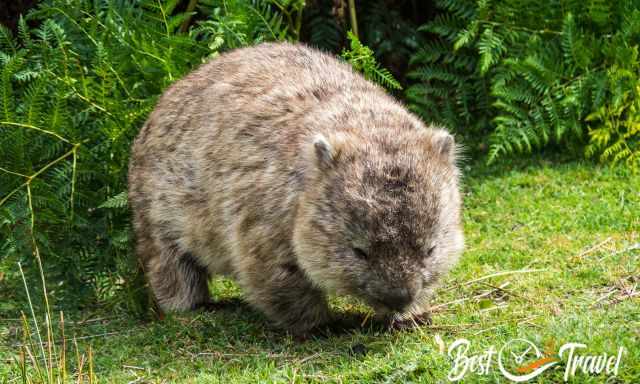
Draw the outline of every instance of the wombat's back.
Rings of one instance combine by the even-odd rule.
[[[248,225],[249,220],[260,221],[272,227],[266,232],[273,238],[292,231],[292,204],[300,184],[299,156],[301,143],[320,130],[330,129],[359,106],[370,106],[368,99],[383,99],[395,105],[378,87],[369,83],[354,73],[350,67],[330,56],[303,46],[283,43],[262,45],[232,51],[210,61],[175,83],[164,93],[134,142],[129,171],[129,199],[134,212],[134,225],[138,239],[138,247],[170,247],[189,253],[212,271],[233,273],[233,260],[228,259],[238,231],[260,230]],[[143,259],[153,258],[150,252],[138,250]],[[265,233],[256,233],[257,238],[265,238]]]
[[[192,132],[199,129],[239,131],[258,139],[260,134],[277,135],[281,132],[293,134],[297,132],[287,132],[286,126],[274,131],[269,124],[304,119],[304,114],[312,109],[326,109],[326,100],[338,94],[343,101],[364,91],[383,94],[378,88],[354,74],[350,67],[330,56],[300,45],[281,44],[264,44],[254,47],[234,50],[210,61],[170,87],[162,96],[136,142],[138,149],[142,143],[154,145],[171,144],[171,137],[182,138],[182,131]]]

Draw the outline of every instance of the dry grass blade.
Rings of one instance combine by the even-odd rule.
[[[365,325],[371,317],[373,312],[369,311],[367,312],[366,312],[365,316],[360,325],[362,327],[366,326]]]
[[[594,307],[599,303],[601,302],[616,292],[616,290],[614,289],[612,289],[605,294],[601,296],[593,302],[593,303],[589,306],[593,308]]]
[[[19,361],[18,363],[20,368],[21,376],[21,377],[26,378],[26,358],[25,347],[22,347],[20,351]],[[23,380],[24,383],[27,380]]]
[[[64,316],[62,311],[60,311],[60,327],[62,343],[60,355],[59,360],[59,365],[61,380],[62,383],[66,382],[66,345],[64,321]]]
[[[499,286],[493,289],[470,297],[465,297],[448,302],[436,305],[431,307],[431,311],[435,311],[452,305],[457,304],[471,300],[478,299],[489,296],[493,293],[499,291],[504,291],[504,288],[510,284],[510,282],[506,282]]]
[[[545,272],[550,271],[547,269],[522,269],[518,270],[504,271],[487,275],[461,283],[452,285],[453,286],[449,287],[444,291],[456,289],[461,287],[471,285],[479,282],[497,277],[505,276],[509,275],[518,274],[532,273]]]
[[[628,252],[635,250],[640,250],[640,243],[635,243],[630,246],[623,249],[617,251],[612,254],[612,255],[616,255]]]
[[[94,380],[94,374],[93,357],[92,348],[90,344],[89,347],[88,355],[89,373],[89,383],[92,384],[93,384]]]
[[[541,272],[545,272],[549,269],[522,269],[520,270],[504,271],[488,275],[475,279],[467,281],[462,285],[471,285],[471,284],[497,277],[515,274],[534,273]]]
[[[22,278],[26,293],[28,302],[37,336],[43,361],[47,361],[46,353],[44,349],[44,345],[42,339],[37,319],[26,280],[23,269],[22,268],[21,263],[18,263],[19,270]],[[25,315],[23,313],[23,323],[25,331],[29,331],[28,322]],[[27,341],[31,342],[31,336],[29,332]],[[39,365],[35,365],[36,368],[39,372]]]
[[[481,284],[494,289],[494,290],[502,292],[510,296],[516,297],[528,302],[532,302],[532,300],[524,296],[517,294],[511,290],[509,290],[505,289],[505,285],[500,286],[496,286],[492,284],[484,282],[481,282]]]
[[[450,332],[466,331],[467,330],[474,329],[481,325],[488,325],[494,327],[507,324],[512,323],[520,324],[529,323],[534,319],[539,317],[539,315],[534,315],[526,317],[510,319],[492,322],[491,323],[483,324],[479,322],[477,323],[470,323],[448,324],[426,325],[422,327],[435,330],[440,330]]]
[[[576,258],[580,259],[589,254],[596,251],[612,240],[612,237],[609,237],[597,244],[580,253]]]

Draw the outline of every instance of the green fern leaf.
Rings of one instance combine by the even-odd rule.
[[[347,36],[351,44],[350,50],[344,50],[341,56],[352,65],[355,70],[363,72],[365,78],[391,89],[402,89],[400,84],[387,69],[381,67],[376,61],[373,52],[370,48],[362,44],[359,40],[353,33],[349,31]]]
[[[112,209],[125,208],[128,203],[128,194],[126,190],[120,193],[109,198],[97,207],[100,208],[108,208]]]

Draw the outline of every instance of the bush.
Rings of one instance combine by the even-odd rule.
[[[43,3],[29,18],[40,26],[30,31],[24,19],[20,19],[17,37],[4,27],[0,29],[0,250],[5,262],[16,261],[29,265],[42,255],[48,278],[57,281],[55,295],[74,294],[85,302],[119,303],[136,309],[142,286],[136,277],[138,269],[131,257],[129,219],[126,207],[126,176],[130,143],[163,89],[210,56],[226,49],[266,40],[290,38],[292,29],[283,16],[261,1],[226,1],[226,9],[214,2],[204,3],[206,18],[188,33],[180,32],[191,13],[176,11],[178,1],[160,2],[51,0]],[[298,3],[290,2],[292,6],[285,8],[294,21]]]
[[[461,0],[438,0],[438,5],[444,12],[420,28],[422,32],[434,34],[436,38],[413,56],[410,77],[415,81],[407,90],[406,95],[414,110],[426,119],[472,135],[490,134],[489,162],[495,160],[498,156],[516,152],[529,152],[554,143],[568,149],[581,149],[588,156],[600,155],[603,160],[626,161],[629,166],[638,169],[640,152],[638,126],[632,122],[637,115],[639,75],[638,51],[640,32],[640,2],[633,0],[609,2],[603,0],[542,2],[527,0],[481,1]]]

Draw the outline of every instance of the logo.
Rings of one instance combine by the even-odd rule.
[[[559,362],[557,358],[543,355],[535,344],[525,339],[514,339],[505,343],[498,354],[498,366],[501,373],[508,379],[515,382],[522,382],[527,381],[539,375]],[[515,367],[515,372],[512,372],[508,367]]]
[[[469,375],[487,375],[496,369],[507,379],[513,382],[525,382],[539,376],[552,367],[564,364],[564,382],[579,373],[590,375],[598,375],[603,373],[614,378],[618,373],[625,350],[623,346],[618,348],[617,354],[607,354],[593,355],[578,353],[587,348],[586,344],[572,342],[563,344],[555,354],[555,346],[551,343],[542,351],[532,342],[526,339],[519,338],[508,341],[498,349],[493,345],[480,353],[470,354],[471,342],[466,339],[457,339],[448,347],[448,355],[452,360],[452,367],[448,374],[448,380],[453,381],[458,381]]]

